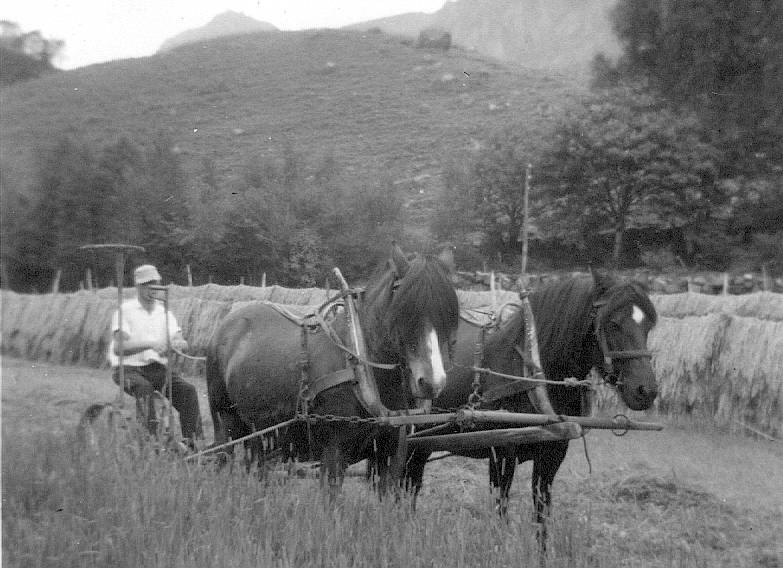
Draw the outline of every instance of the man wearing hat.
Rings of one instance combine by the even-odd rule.
[[[118,311],[112,318],[112,338],[109,348],[108,358],[113,370],[113,381],[119,385],[119,334],[122,333],[122,363],[124,371],[124,390],[138,399],[147,400],[155,390],[165,394],[168,337],[172,348],[180,351],[187,350],[187,343],[173,314],[168,312],[168,335],[166,327],[167,319],[163,304],[156,298],[155,291],[150,285],[160,285],[161,278],[155,266],[146,264],[137,267],[134,272],[134,282],[138,297],[122,303],[122,330],[118,324]],[[172,372],[171,402],[179,414],[183,438],[191,448],[195,448],[194,439],[202,436],[197,394],[194,386],[184,381],[179,374]],[[151,431],[155,428],[155,423],[148,425]]]

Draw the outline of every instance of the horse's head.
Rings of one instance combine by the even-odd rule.
[[[387,327],[386,334],[398,355],[408,381],[408,394],[419,405],[436,397],[445,385],[446,375],[444,361],[451,341],[456,332],[459,320],[459,306],[453,283],[453,258],[449,250],[436,257],[414,255],[408,259],[395,244],[388,266],[393,275],[391,298],[384,320]]]
[[[606,276],[594,272],[593,326],[597,346],[594,350],[595,364],[607,382],[615,387],[625,403],[631,410],[644,410],[651,406],[657,395],[657,385],[651,362],[651,353],[647,349],[647,336],[658,320],[656,311],[643,286],[638,283],[620,283]]]

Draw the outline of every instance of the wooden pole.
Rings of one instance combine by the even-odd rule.
[[[378,416],[373,419],[379,423],[391,426],[397,426],[413,424],[480,423],[511,424],[521,426],[542,426],[567,422],[572,422],[586,428],[599,429],[659,431],[664,429],[663,424],[648,422],[640,422],[622,417],[611,418],[597,417],[569,416],[542,414],[514,413],[502,411],[484,411],[463,409],[456,412],[428,415]]]
[[[62,271],[61,269],[57,269],[56,274],[53,281],[51,291],[53,294],[57,294],[59,291],[59,285],[61,277]]]
[[[494,269],[490,274],[490,289],[492,296],[493,310],[497,309],[498,305],[495,275]]]
[[[266,272],[263,272],[262,274],[261,287],[266,287]]]
[[[118,321],[117,325],[118,331],[117,335],[118,365],[119,390],[118,399],[118,404],[120,409],[124,409],[124,392],[125,382],[123,361],[124,355],[123,320],[123,312],[122,308],[123,300],[123,285],[124,273],[125,255],[123,250],[119,250],[116,255],[115,262],[115,272],[117,280],[117,290],[118,298],[117,309]]]
[[[571,421],[547,426],[535,426],[519,428],[471,431],[452,434],[425,436],[408,439],[408,445],[413,448],[425,448],[432,451],[457,451],[508,445],[525,444],[574,439],[582,436],[582,428],[577,424]]]
[[[87,290],[91,290],[93,289],[92,282],[92,275],[91,270],[88,266],[85,271],[85,282],[86,288]]]
[[[729,294],[729,277],[728,272],[724,272],[723,277],[723,282],[722,295],[725,295],[724,296]]]
[[[187,279],[188,287],[192,287],[193,286],[193,282],[191,268],[190,264],[186,264]]]
[[[528,238],[529,228],[529,194],[531,186],[532,176],[532,164],[528,164],[526,168],[525,182],[523,194],[523,211],[522,234],[522,248],[521,271],[524,281],[527,269],[529,242]]]

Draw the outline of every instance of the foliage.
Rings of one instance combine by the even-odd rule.
[[[783,89],[783,3],[778,0],[751,0],[740,2],[729,0],[690,0],[675,2],[667,0],[630,0],[618,4],[613,13],[613,26],[625,50],[615,69],[623,76],[642,76],[648,78],[659,92],[671,100],[689,104],[718,135],[727,153],[726,173],[767,171],[783,160],[783,111],[780,104],[780,93]]]
[[[700,132],[700,124],[693,114],[671,108],[638,85],[623,85],[599,93],[589,98],[560,124],[550,146],[542,159],[541,168],[544,174],[539,212],[541,226],[552,236],[580,246],[589,235],[609,230],[614,234],[613,262],[619,265],[625,231],[631,227],[697,227],[713,217],[722,198],[715,180],[721,155]]]
[[[15,278],[10,285],[19,290],[46,289],[57,269],[62,271],[61,288],[76,289],[87,266],[106,284],[114,275],[113,259],[78,251],[81,244],[119,242],[145,246],[146,253],[129,258],[131,262],[154,261],[168,280],[181,280],[187,264],[197,282],[212,278],[219,283],[261,284],[265,274],[269,282],[292,286],[321,286],[336,261],[348,278],[364,277],[392,242],[402,236],[402,201],[388,180],[352,194],[342,190],[342,170],[334,157],[327,154],[310,175],[304,159],[290,146],[282,160],[262,159],[245,166],[242,177],[227,187],[219,182],[213,162],[205,159],[200,177],[188,180],[172,142],[160,135],[141,147],[123,137],[98,153],[69,137],[39,151],[35,201],[28,205],[18,198],[11,204],[24,210],[23,221],[14,222],[8,232],[4,226],[3,261]],[[8,190],[3,176],[4,203]]]
[[[66,289],[77,288],[85,267],[93,266],[105,283],[113,276],[112,259],[99,259],[78,250],[81,245],[94,243],[121,242],[143,245],[164,272],[175,270],[180,265],[183,227],[187,225],[186,213],[182,205],[182,176],[178,160],[165,139],[156,139],[147,150],[139,148],[125,138],[106,147],[98,156],[88,147],[73,138],[63,137],[38,153],[34,201],[21,213],[23,221],[18,224],[11,243],[4,247],[3,253],[17,279],[11,282],[18,289],[45,289],[56,271],[62,270],[61,286]]]
[[[443,240],[467,243],[474,239],[477,231],[482,233],[482,248],[486,254],[513,254],[518,251],[522,237],[523,217],[523,196],[527,167],[534,157],[525,131],[519,128],[505,128],[492,136],[469,162],[452,164],[447,171],[444,185],[432,224],[433,232]]]
[[[39,31],[25,32],[15,23],[7,21],[0,21],[0,81],[0,85],[5,85],[36,78],[44,74],[53,72],[55,69],[52,63],[54,59],[64,46],[63,40],[45,39]]]

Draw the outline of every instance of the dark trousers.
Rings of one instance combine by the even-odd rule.
[[[183,438],[194,439],[203,437],[196,389],[193,385],[183,380],[178,373],[172,372],[171,402],[179,414]],[[139,399],[148,400],[152,393],[156,390],[165,395],[164,388],[166,380],[166,367],[159,363],[151,363],[144,366],[123,366],[125,383],[124,388],[125,392]],[[119,368],[113,368],[113,381],[119,385]]]

